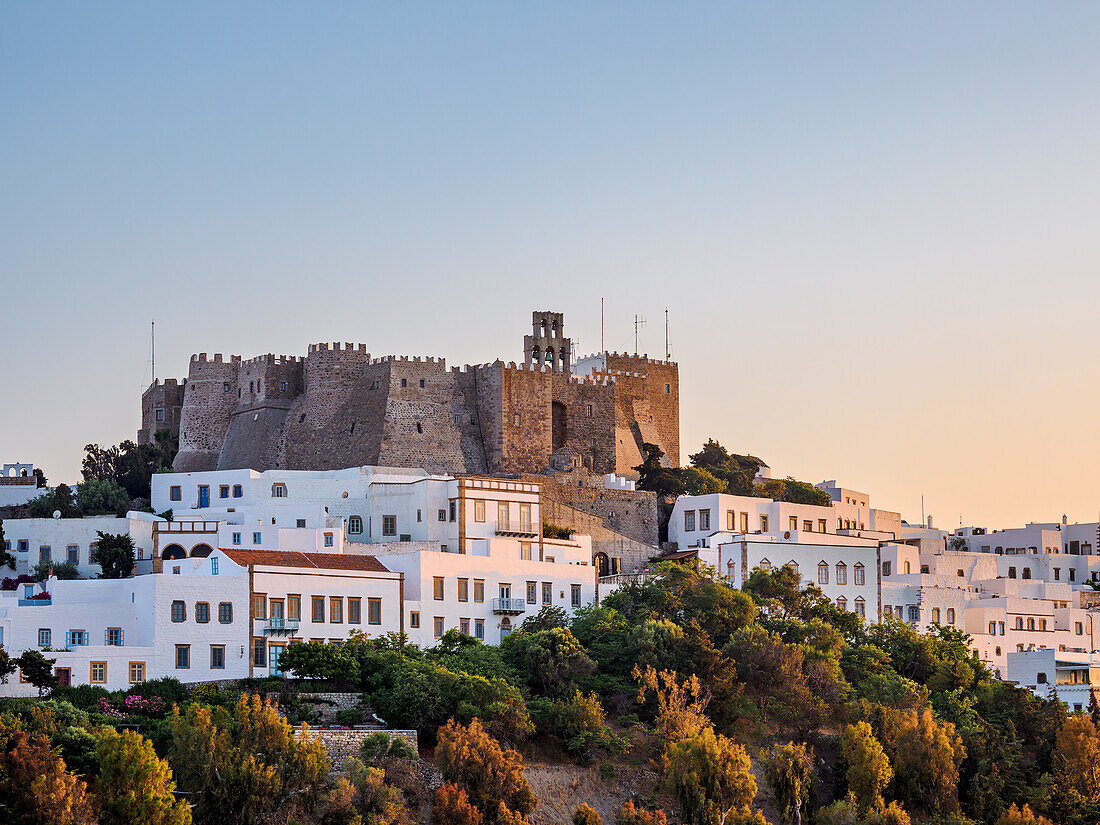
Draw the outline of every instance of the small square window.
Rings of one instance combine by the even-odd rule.
[[[182,500],[182,496],[181,487],[177,485],[170,486],[170,501],[178,502]]]
[[[241,498],[243,495],[243,489],[242,485],[238,484],[233,486],[233,492],[232,494],[234,498]]]
[[[410,611],[410,628],[417,629],[420,627],[420,613],[417,611]]]
[[[145,681],[145,662],[129,662],[129,680],[130,684],[137,684]]]
[[[253,532],[252,537],[252,541],[254,545],[260,545],[262,542],[262,532]]]
[[[181,600],[172,601],[171,608],[171,622],[180,623],[186,621],[186,604]]]
[[[38,647],[47,647],[51,646],[51,630],[47,628],[45,629],[39,629],[38,634]]]
[[[426,387],[426,380],[422,378],[420,379],[419,380],[419,388],[423,389],[424,388]]]
[[[223,602],[219,604],[219,622],[223,624],[228,624],[232,623],[233,606],[232,603]]]
[[[219,497],[223,499],[228,498],[230,494],[230,485],[219,485]]]
[[[211,645],[210,669],[225,669],[225,645]]]
[[[105,636],[105,640],[106,646],[122,646],[124,642],[124,636],[123,629],[118,627],[110,627],[106,629]]]
[[[106,683],[107,662],[102,661],[94,661],[90,663],[90,671],[89,682],[92,684],[102,684]]]
[[[190,669],[190,645],[182,644],[178,644],[175,646],[176,656],[176,669]]]
[[[323,537],[323,542],[325,547],[334,547],[334,535],[331,533],[325,533]]]

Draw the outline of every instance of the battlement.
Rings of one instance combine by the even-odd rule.
[[[341,342],[333,342],[330,350],[330,345],[326,342],[308,345],[308,353],[321,352],[338,352],[342,351],[349,352],[355,352],[367,354],[366,345],[362,343],[356,344],[350,342],[346,342],[341,346]]]
[[[647,354],[638,355],[637,353],[632,354],[625,352],[621,353],[617,352],[607,352],[606,356],[624,358],[659,366],[678,366],[678,362],[670,360],[650,359]],[[599,357],[599,353],[595,355],[585,357]]]
[[[247,366],[262,364],[268,365],[283,364],[296,364],[304,362],[304,358],[299,356],[276,355],[269,353],[264,355],[258,356],[242,361],[242,365]]]
[[[192,363],[221,363],[240,364],[242,360],[241,355],[231,355],[229,362],[224,362],[222,353],[215,353],[212,359],[208,359],[207,353],[203,352],[197,354],[193,354],[190,359]]]
[[[372,359],[371,364],[397,363],[426,364],[437,365],[445,369],[446,365],[446,361],[444,357],[416,356],[403,356],[389,355]]]
[[[179,386],[179,381],[174,378],[169,378],[165,379],[155,379],[153,383],[149,389],[174,387]],[[184,383],[186,383],[186,379],[184,379]]]

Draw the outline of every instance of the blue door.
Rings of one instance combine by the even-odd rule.
[[[199,508],[205,508],[209,507],[209,486],[199,486]]]

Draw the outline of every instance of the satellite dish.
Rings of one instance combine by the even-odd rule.
[[[59,519],[61,516],[61,511],[59,510],[55,510],[51,516],[55,519]]]

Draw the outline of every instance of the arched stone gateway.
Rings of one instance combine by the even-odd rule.
[[[213,552],[213,548],[209,544],[201,543],[193,546],[191,553],[191,557],[196,558],[206,558]]]
[[[610,575],[610,564],[608,556],[605,553],[601,552],[596,554],[594,560],[598,570],[598,577],[604,577]]]

